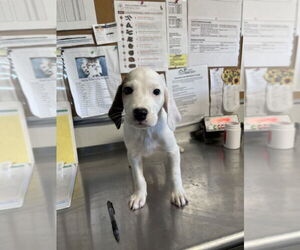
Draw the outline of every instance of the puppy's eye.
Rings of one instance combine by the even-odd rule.
[[[160,93],[160,89],[154,89],[153,92],[154,95],[159,95]]]
[[[130,87],[125,87],[123,90],[124,94],[127,95],[131,94],[133,91],[134,90]]]

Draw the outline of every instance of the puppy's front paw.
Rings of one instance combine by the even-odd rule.
[[[129,208],[132,210],[136,210],[141,208],[145,205],[146,201],[146,193],[142,192],[135,192],[135,193],[131,195],[129,202]]]
[[[184,190],[176,190],[172,192],[171,196],[171,200],[172,204],[173,204],[178,207],[182,207],[181,208],[187,205],[188,203],[188,201],[185,194]]]

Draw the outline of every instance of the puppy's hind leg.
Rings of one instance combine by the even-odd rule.
[[[134,210],[142,208],[145,205],[147,193],[146,188],[147,190],[146,182],[143,173],[142,157],[129,153],[128,154],[128,158],[131,169],[134,185],[134,192],[131,196],[129,202],[129,206],[131,210]]]

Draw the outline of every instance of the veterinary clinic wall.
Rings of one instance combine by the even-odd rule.
[[[89,119],[86,119],[86,124],[76,125],[79,124],[75,121],[75,127],[76,142],[78,148],[103,144],[118,142],[123,140],[123,133],[122,129],[118,130],[115,127],[112,123],[103,122],[99,122],[94,124],[89,124]],[[114,10],[114,0],[94,0],[97,19],[97,23],[107,23],[115,21]],[[58,31],[56,35],[70,35],[89,34],[93,34],[92,29],[86,29],[83,30]],[[182,140],[186,137],[183,135],[197,129],[197,125],[193,125],[182,129],[177,129],[178,139]],[[73,99],[67,82],[66,81],[68,98],[72,104],[73,102]],[[242,119],[243,110],[243,106],[241,106],[238,112],[239,115]],[[151,2],[165,2],[160,0],[148,0]],[[76,114],[74,107],[74,105],[72,105],[73,114]],[[78,116],[74,119],[78,121]],[[190,136],[187,134],[186,139]],[[124,75],[121,76],[124,77]]]
[[[112,123],[98,123],[95,125],[90,125],[88,124],[75,127],[76,144],[78,148],[104,144],[119,142],[123,140],[123,129],[117,130]],[[95,0],[95,6],[97,18],[97,23],[106,23],[115,21],[114,14],[114,0]],[[86,29],[84,30],[60,31],[57,32],[57,35],[66,35],[89,34],[93,34],[93,29]],[[67,88],[68,99],[73,103],[73,99],[69,88]],[[73,113],[74,115],[75,113],[74,105],[72,105]],[[65,84],[68,86],[68,83]]]
[[[77,143],[77,147],[83,147],[111,143],[115,142],[122,141],[122,129],[117,131],[112,123],[96,123],[92,125],[88,123],[88,118],[85,125],[76,126],[76,121],[75,124],[75,131]],[[114,0],[94,0],[97,18],[97,23],[106,23],[115,21],[114,12]],[[83,30],[61,31],[57,32],[58,35],[68,35],[89,34],[93,34],[92,29]],[[237,112],[242,121],[243,118],[244,109],[242,104]],[[294,95],[295,99],[300,99],[300,93],[295,91]],[[72,96],[68,87],[68,97],[71,102],[73,102]],[[148,0],[155,2],[163,2],[160,0]],[[73,114],[77,114],[74,109],[74,105],[72,105],[73,110]],[[241,98],[243,98],[245,94],[241,93]],[[192,126],[190,130],[192,130],[196,127]],[[292,111],[293,115],[296,113]],[[292,116],[297,116],[296,114]],[[138,0],[131,0],[136,1]]]

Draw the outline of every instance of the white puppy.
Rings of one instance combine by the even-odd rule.
[[[124,139],[127,150],[128,158],[132,171],[134,183],[134,192],[130,198],[129,205],[132,210],[141,208],[145,205],[147,193],[147,188],[145,179],[143,175],[143,158],[152,154],[157,150],[166,152],[171,173],[172,185],[171,202],[180,208],[188,204],[182,183],[180,164],[180,152],[173,132],[176,128],[176,124],[181,118],[174,101],[168,93],[166,85],[160,76],[154,71],[148,68],[137,68],[129,73],[118,89],[112,106],[109,112],[109,116],[115,123],[118,129],[120,128],[123,109],[125,110],[124,129]]]

